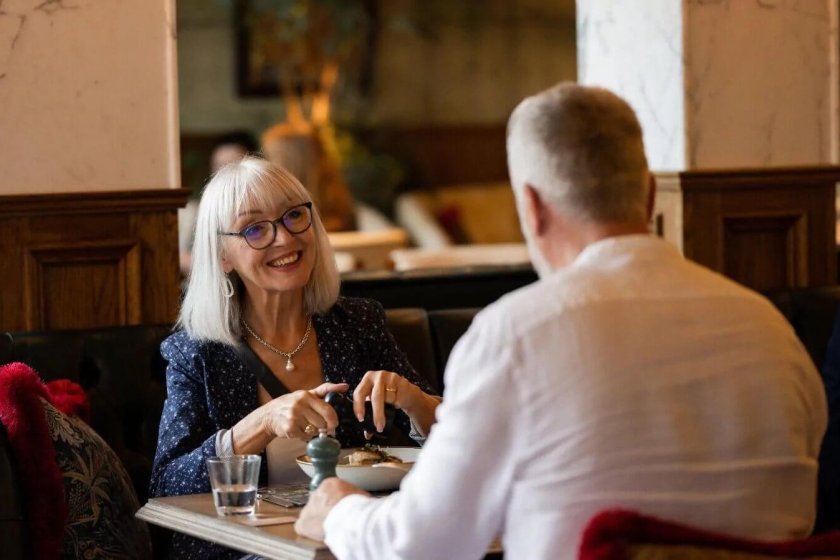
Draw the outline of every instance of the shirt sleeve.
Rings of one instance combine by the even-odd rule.
[[[447,388],[443,403],[438,410],[439,419],[433,428],[419,460],[404,480],[400,491],[384,499],[351,496],[341,501],[330,513],[325,522],[326,543],[337,557],[343,559],[384,558],[418,559],[423,558],[482,558],[494,537],[501,533],[507,504],[516,473],[519,440],[516,436],[527,418],[521,418],[520,393],[515,383],[516,348],[510,337],[501,336],[500,326],[481,324],[475,324],[456,346],[446,372]]]
[[[227,457],[235,455],[233,448],[232,431],[227,429],[221,429],[216,433],[215,440],[216,455],[219,457]]]
[[[150,492],[151,496],[166,496],[210,492],[210,485],[205,466],[205,459],[216,455],[216,432],[208,415],[206,392],[200,375],[193,360],[189,359],[172,340],[163,342],[162,353],[169,362],[166,370],[167,394],[161,418],[157,450],[153,466]]]

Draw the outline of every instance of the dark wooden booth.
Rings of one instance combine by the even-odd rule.
[[[189,192],[181,188],[131,191],[14,195],[0,197],[0,275],[4,279],[0,295],[0,329],[12,331],[91,328],[108,326],[171,323],[176,316],[179,302],[178,236],[177,209],[186,203]]]
[[[679,174],[683,201],[683,248],[686,256],[747,286],[760,291],[831,285],[837,282],[836,212],[835,203],[837,185],[840,180],[840,167],[834,166],[689,171]]]

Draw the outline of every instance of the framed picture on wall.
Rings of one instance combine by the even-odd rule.
[[[321,71],[328,63],[338,63],[340,80],[366,93],[372,78],[373,56],[377,33],[377,0],[346,0],[339,2],[327,0],[234,0],[234,22],[236,38],[236,78],[238,94],[243,97],[275,97],[287,88],[295,88],[297,92],[318,89],[321,79]]]

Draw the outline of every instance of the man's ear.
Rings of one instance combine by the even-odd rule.
[[[654,213],[655,206],[656,190],[656,181],[655,177],[653,173],[649,172],[648,175],[648,183],[649,191],[648,193],[646,222],[649,223],[653,217]]]
[[[546,209],[545,204],[539,192],[527,182],[524,186],[524,193],[525,215],[527,222],[527,226],[534,237],[540,237],[544,235],[546,228]]]

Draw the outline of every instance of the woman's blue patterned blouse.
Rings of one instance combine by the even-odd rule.
[[[182,330],[167,338],[161,345],[161,353],[167,361],[167,395],[162,414],[156,455],[153,467],[150,494],[154,496],[168,496],[211,492],[204,459],[216,455],[215,436],[220,429],[228,429],[258,407],[257,378],[245,365],[233,347],[219,343],[200,343],[192,339]],[[368,370],[385,370],[397,372],[427,393],[434,394],[428,382],[416,373],[386,327],[384,310],[376,301],[341,297],[327,314],[312,317],[323,374],[326,382],[349,384],[352,392]],[[184,535],[174,535],[172,556],[178,558],[236,558],[243,554]],[[337,437],[345,447],[364,445],[362,436],[338,432]],[[394,424],[405,434],[410,433],[410,420],[399,411]],[[265,458],[261,483],[265,483]]]

